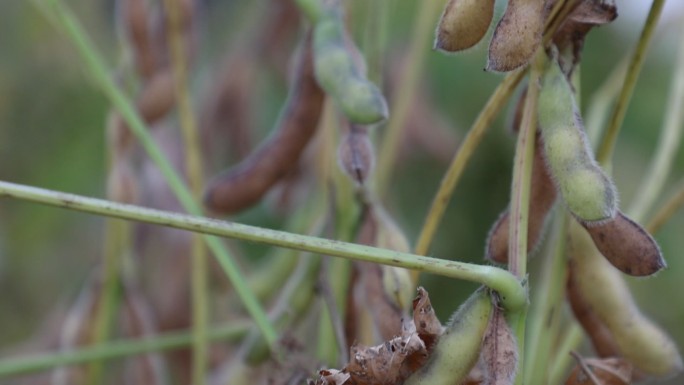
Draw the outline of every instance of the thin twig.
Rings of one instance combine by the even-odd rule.
[[[631,59],[623,85],[622,90],[611,115],[610,123],[604,135],[600,146],[597,152],[597,159],[601,165],[606,166],[612,156],[613,150],[629,104],[632,95],[646,56],[646,52],[650,43],[664,6],[665,0],[653,0],[653,2],[636,47]]]
[[[79,211],[176,228],[201,233],[311,252],[354,260],[359,260],[422,271],[444,276],[479,283],[487,286],[500,293],[504,307],[512,311],[518,310],[527,303],[527,294],[517,278],[505,270],[491,266],[444,260],[368,246],[291,233],[213,219],[170,212],[82,196],[0,181],[0,197],[4,196]]]

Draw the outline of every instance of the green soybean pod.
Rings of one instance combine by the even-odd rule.
[[[355,48],[351,41],[346,39],[342,20],[338,13],[330,13],[316,24],[314,32],[314,62],[316,79],[323,89],[331,96],[350,122],[360,124],[370,124],[377,123],[387,118],[388,114],[387,102],[378,87],[367,79],[359,67],[365,67],[365,63],[355,64],[354,52]]]
[[[567,207],[580,221],[589,223],[613,218],[617,211],[617,193],[612,182],[597,164],[587,141],[572,89],[556,60],[552,59],[546,69],[542,79],[538,105],[538,120],[544,144],[544,153],[553,179]]]
[[[488,289],[480,288],[460,307],[452,318],[436,345],[427,364],[412,375],[406,380],[405,385],[450,385],[457,384],[465,378],[476,363],[479,357],[483,340],[493,308]]]

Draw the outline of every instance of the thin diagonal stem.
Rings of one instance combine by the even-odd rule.
[[[666,0],[653,0],[653,2],[646,21],[635,50],[632,56],[623,85],[622,90],[611,115],[610,123],[602,139],[602,141],[597,153],[597,159],[602,165],[606,166],[612,156],[615,144],[637,81],[645,59],[647,50],[660,17],[665,1]]]
[[[188,65],[187,54],[188,48],[185,43],[181,17],[193,17],[181,15],[179,0],[164,0],[168,28],[167,34],[173,72],[178,114],[183,138],[185,154],[185,165],[189,187],[195,201],[201,200],[203,185],[203,170],[198,128],[188,89]],[[196,234],[192,239],[191,254],[192,324],[193,332],[192,355],[192,385],[202,385],[206,383],[206,371],[208,364],[208,343],[207,338],[209,319],[209,313],[208,260],[205,245],[200,236]]]
[[[34,0],[33,4],[46,13],[51,14],[50,20],[55,20],[73,42],[84,62],[89,73],[113,105],[119,112],[150,157],[159,168],[165,179],[185,210],[194,215],[201,215],[202,210],[194,199],[182,180],[155,142],[142,120],[131,103],[117,86],[109,75],[109,71],[102,58],[78,21],[69,9],[62,5],[59,0]],[[268,319],[267,315],[250,290],[243,276],[238,269],[237,265],[219,239],[205,235],[204,239],[233,285],[248,312],[255,321],[271,346],[275,344],[277,337],[277,332]]]
[[[516,311],[527,304],[527,294],[517,278],[505,270],[491,266],[444,260],[368,246],[296,234],[230,222],[170,212],[55,191],[0,181],[0,197],[4,196],[88,213],[154,224],[207,234],[311,252],[354,260],[358,260],[406,268],[474,282],[488,286],[500,294],[503,306],[512,311]]]

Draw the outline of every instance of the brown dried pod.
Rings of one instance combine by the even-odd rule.
[[[620,355],[632,363],[636,369],[645,374],[660,377],[669,377],[684,370],[684,363],[672,338],[642,314],[633,300],[630,292],[619,271],[601,256],[592,239],[580,225],[573,222],[570,227],[569,250],[571,258],[569,267],[571,274],[573,288],[610,332]]]
[[[167,115],[173,107],[175,103],[174,81],[173,72],[168,68],[154,74],[145,84],[138,97],[136,103],[137,110],[144,121],[149,124],[153,123]]]
[[[646,276],[651,275],[666,267],[666,263],[656,242],[643,228],[620,212],[612,219],[597,224],[583,225],[592,238],[596,246],[604,257],[614,266],[625,273],[634,276]]]
[[[574,367],[564,385],[596,385],[596,381],[601,385],[630,385],[632,382],[632,365],[623,359],[614,357],[601,359],[593,358],[584,359],[581,357],[577,356],[578,364]]]
[[[477,44],[485,35],[491,23],[493,17],[495,0],[449,0],[445,7],[437,28],[436,33],[434,48],[440,50],[448,52],[455,52],[470,48]]]
[[[531,185],[528,226],[528,236],[527,245],[528,253],[532,251],[540,244],[547,217],[557,198],[557,191],[553,181],[547,169],[543,152],[543,139],[537,133],[535,145]],[[508,263],[508,253],[510,216],[509,209],[506,209],[495,223],[489,233],[486,245],[486,258],[497,263]]]
[[[512,385],[515,380],[518,362],[518,352],[517,343],[513,332],[506,321],[503,309],[495,306],[492,312],[482,345],[481,356],[484,372],[484,385]]]
[[[342,170],[353,180],[359,185],[363,185],[374,168],[375,160],[374,149],[372,144],[368,135],[368,127],[352,124],[347,133],[341,140],[338,150],[338,162]]]
[[[256,150],[236,167],[215,177],[207,187],[204,198],[205,205],[211,210],[226,214],[232,214],[256,204],[271,188],[274,184],[295,167],[304,149],[314,135],[323,108],[324,94],[314,78],[311,44],[311,35],[309,31],[304,39],[304,43],[300,51],[296,74],[289,95],[274,133]]]
[[[544,0],[509,0],[505,13],[497,25],[489,47],[487,67],[487,71],[506,72],[511,71],[527,64],[541,44],[545,15]]]
[[[136,69],[138,73],[142,78],[146,79],[153,75],[156,69],[156,61],[153,55],[151,46],[149,26],[150,18],[150,11],[146,1],[138,0],[121,0],[117,2],[118,8],[118,20],[120,27],[131,46],[132,54]]]

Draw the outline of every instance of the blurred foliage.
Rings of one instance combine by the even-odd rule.
[[[103,196],[106,177],[104,125],[108,104],[101,94],[89,84],[71,44],[25,1],[4,1],[0,6],[0,179],[91,196]],[[70,303],[100,257],[104,219],[92,216],[10,200],[0,201],[0,349],[7,349],[33,337],[54,312]],[[436,238],[432,256],[482,263],[484,241],[491,224],[508,203],[514,139],[505,126],[506,115],[497,120],[467,168]],[[618,145],[613,169],[623,202],[629,202],[643,175],[657,141],[670,84],[674,41],[681,35],[675,25],[666,25],[656,38],[630,107]],[[502,76],[483,72],[487,47],[481,45],[465,53],[450,57],[430,51],[422,81],[431,93],[437,109],[448,120],[457,137],[462,137]],[[682,211],[656,236],[670,267],[655,278],[631,281],[635,296],[645,312],[675,337],[680,347],[684,345],[684,303],[676,298],[684,286],[680,277],[684,276],[684,215]],[[203,41],[194,87],[198,95],[211,81],[213,66],[259,26],[249,24],[267,3],[266,1],[207,1],[202,29]],[[397,166],[386,204],[414,242],[446,165],[426,153],[407,154]],[[592,93],[634,45],[640,24],[619,18],[613,25],[592,32],[587,40],[582,68],[582,101],[586,111]],[[110,2],[74,0],[66,2],[75,10],[114,69],[120,55]],[[260,138],[266,134],[276,116],[287,86],[266,70],[255,85],[261,103],[254,111]],[[444,321],[472,289],[472,285],[437,277],[422,277],[440,317]],[[401,52],[406,48],[415,2],[394,0],[390,15],[389,52]],[[286,220],[261,206],[238,217],[237,221],[277,228]],[[684,177],[684,151],[680,151],[665,196],[669,196],[675,183]],[[262,255],[266,248],[249,246],[248,255]],[[533,259],[532,270],[539,264]],[[362,36],[360,27],[354,33]]]

